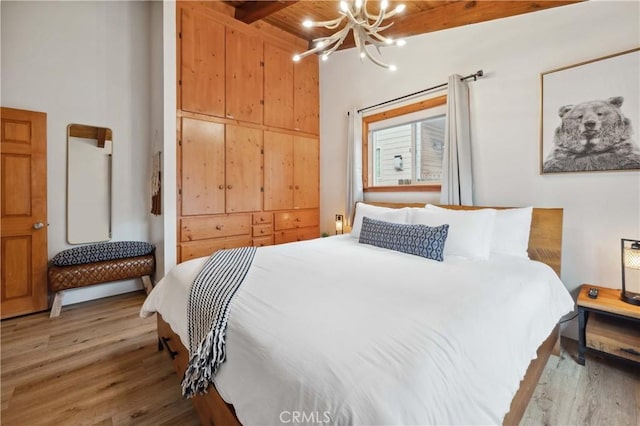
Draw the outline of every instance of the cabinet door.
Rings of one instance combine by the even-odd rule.
[[[258,211],[262,210],[263,162],[263,134],[262,130],[232,125],[226,125],[226,209],[228,213]]]
[[[319,139],[296,136],[293,141],[293,160],[294,204],[294,208],[319,208]]]
[[[264,182],[265,186],[264,199],[264,210],[272,210],[291,209],[293,206],[293,136],[276,132],[264,131],[264,138],[265,149],[264,154]]]
[[[289,129],[293,129],[293,68],[292,53],[266,43],[264,45],[264,125]]]
[[[208,17],[197,13],[188,8],[181,8],[180,13],[181,36],[180,53],[180,109],[193,112],[219,116],[224,116],[225,110],[225,27]]]
[[[224,125],[207,121],[183,118],[182,122],[181,153],[181,215],[213,214],[225,212],[225,148]]]
[[[294,64],[294,129],[313,134],[319,134],[319,79],[318,60],[317,55],[311,55]]]
[[[226,27],[226,114],[228,118],[261,124],[263,116],[263,69],[262,65],[263,51],[263,42],[259,38],[249,35],[238,30]]]

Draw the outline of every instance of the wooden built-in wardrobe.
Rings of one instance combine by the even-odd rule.
[[[177,6],[178,110],[178,262],[210,254],[219,249],[251,245],[260,246],[297,241],[319,237],[319,116],[318,61],[315,55],[294,64],[291,56],[307,49],[307,42],[263,23],[248,25],[231,18],[232,8],[206,4],[215,2],[179,2]]]

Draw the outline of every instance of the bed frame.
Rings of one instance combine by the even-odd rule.
[[[534,208],[533,212],[528,251],[530,258],[547,264],[560,276],[563,210],[558,208]],[[513,399],[509,411],[504,417],[503,425],[518,425],[524,413],[550,355],[559,355],[559,329],[557,325],[549,336],[540,346],[537,351],[537,358],[532,360],[516,394]],[[202,425],[237,426],[241,425],[235,414],[233,406],[225,402],[218,393],[214,386],[210,386],[207,394],[195,396],[192,400]],[[165,348],[172,359],[179,377],[183,376],[189,361],[188,350],[183,346],[179,337],[163,319],[159,312],[157,316],[158,326],[158,350]],[[412,207],[423,207],[425,203],[378,203],[374,202],[369,204],[393,208]],[[478,209],[483,207],[453,206],[443,206],[451,209],[466,210]]]

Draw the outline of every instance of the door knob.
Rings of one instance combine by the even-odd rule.
[[[38,230],[43,228],[44,226],[44,224],[40,222],[33,224],[33,229]]]

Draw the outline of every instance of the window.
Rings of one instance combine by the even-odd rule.
[[[363,162],[363,178],[365,191],[439,191],[441,182],[446,108],[446,95],[395,109],[363,117],[363,153],[368,153]]]

